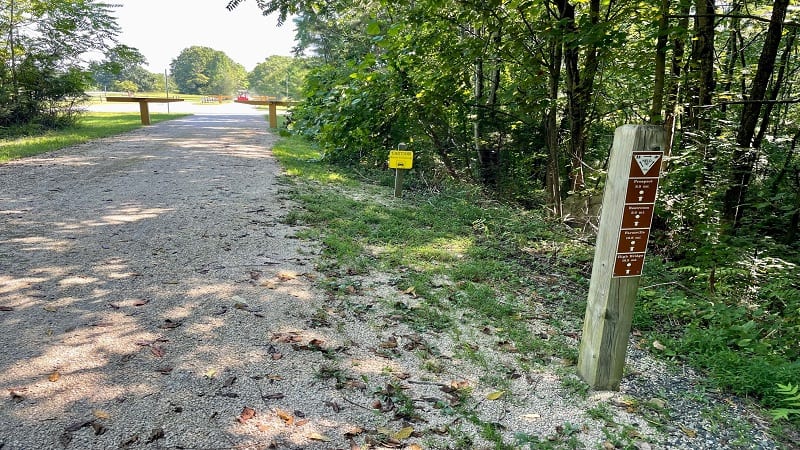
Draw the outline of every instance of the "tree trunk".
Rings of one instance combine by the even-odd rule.
[[[764,110],[762,114],[762,118],[758,133],[754,139],[753,148],[759,148],[768,128],[772,112],[776,105],[773,101],[777,100],[785,81],[791,54],[795,44],[797,33],[797,27],[792,27],[785,46],[780,62],[777,75],[773,83],[767,98],[771,102],[764,105]]]
[[[769,82],[772,76],[781,40],[786,12],[790,0],[775,0],[772,14],[755,75],[748,97],[749,102],[743,105],[739,126],[736,139],[737,147],[733,152],[732,167],[730,174],[730,184],[724,196],[723,215],[730,226],[733,233],[738,229],[743,212],[742,208],[753,172],[755,162],[757,158],[757,149],[754,145],[755,129],[761,112],[762,102],[765,98]]]
[[[545,133],[548,150],[547,189],[550,204],[555,217],[563,217],[563,208],[561,192],[559,145],[559,130],[557,118],[559,86],[561,78],[561,71],[563,55],[563,44],[559,39],[551,38],[549,44],[550,59],[549,64],[549,107],[546,117]]]
[[[654,85],[654,90],[649,123],[655,125],[663,123],[664,117],[662,113],[664,100],[664,96],[666,73],[666,64],[667,46],[669,31],[668,15],[669,13],[670,0],[662,0],[658,30],[658,35],[656,45]]]
[[[673,49],[671,67],[671,79],[667,102],[665,121],[665,128],[667,132],[667,147],[664,152],[667,157],[671,154],[674,140],[678,102],[681,86],[680,82],[683,70],[685,53],[685,33],[678,31],[672,41],[672,45]],[[678,30],[688,30],[690,6],[687,2],[683,2],[680,13],[682,17],[679,22],[678,26]]]
[[[583,169],[587,144],[587,127],[590,105],[592,98],[594,81],[598,66],[598,48],[597,39],[589,39],[584,52],[583,74],[580,68],[580,54],[581,46],[577,39],[574,37],[565,41],[564,58],[567,77],[566,82],[566,93],[568,100],[568,109],[570,136],[568,147],[572,162],[571,166],[571,191],[578,192],[585,188],[585,180]],[[560,17],[566,24],[566,32],[575,36],[578,32],[575,21],[575,7],[567,1],[559,2]],[[589,8],[590,22],[590,33],[595,31],[599,21],[600,0],[591,0]]]

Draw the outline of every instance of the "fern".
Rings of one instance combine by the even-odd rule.
[[[771,410],[770,413],[774,420],[788,419],[794,415],[800,416],[800,389],[800,385],[793,385],[790,383],[786,385],[778,384],[777,394],[784,397],[781,401],[787,404],[788,408],[779,408]]]

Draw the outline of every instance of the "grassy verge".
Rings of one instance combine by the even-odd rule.
[[[288,174],[298,180],[295,198],[303,207],[288,214],[286,221],[310,226],[305,236],[323,242],[323,258],[319,268],[326,274],[325,284],[333,298],[359,291],[359,277],[374,273],[392,274],[392,284],[419,299],[413,309],[402,303],[390,305],[406,324],[417,330],[449,333],[459,349],[459,356],[487,369],[486,381],[502,388],[509,375],[488,363],[491,352],[513,351],[521,367],[544,366],[558,360],[567,367],[563,374],[572,373],[578,350],[572,338],[580,334],[593,250],[580,236],[534,211],[527,211],[493,202],[469,187],[445,187],[438,193],[407,189],[402,199],[392,199],[392,176],[385,173],[366,173],[322,164],[319,153],[301,138],[287,136],[273,149]],[[737,322],[755,310],[730,309],[726,303],[687,297],[676,273],[651,257],[642,286],[637,304],[633,328],[644,335],[639,339],[650,346],[655,340],[667,345],[667,350],[653,350],[665,359],[694,364],[710,377],[712,385],[730,392],[756,396],[767,407],[775,407],[774,380],[797,383],[797,361],[771,359],[767,353],[756,355],[758,335],[748,321]],[[496,347],[478,347],[457,329],[465,321],[496,334]],[[576,379],[564,377],[564,389],[584,396],[587,388]],[[790,324],[777,323],[771,337],[778,339],[794,332]],[[438,362],[433,355],[423,354],[422,368],[435,372]],[[544,326],[535,332],[530,325],[533,320]],[[489,428],[483,438],[494,440]]]
[[[93,139],[110,136],[133,130],[142,126],[139,113],[85,113],[75,126],[61,130],[47,132],[43,135],[4,140],[0,140],[0,162],[34,155],[85,142]],[[155,123],[185,116],[185,114],[157,114],[151,114],[151,122]]]

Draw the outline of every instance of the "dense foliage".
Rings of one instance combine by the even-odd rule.
[[[736,392],[769,396],[778,383],[796,382],[800,374],[800,286],[798,233],[800,225],[800,170],[798,108],[797,12],[788,9],[788,0],[769,2],[750,0],[716,4],[713,0],[649,0],[637,2],[499,0],[417,1],[359,0],[255,0],[264,12],[278,12],[283,20],[295,14],[300,47],[319,55],[306,83],[304,104],[294,110],[292,128],[318,142],[330,161],[384,168],[388,150],[405,141],[416,153],[414,176],[430,184],[445,175],[474,182],[502,197],[533,207],[541,205],[568,221],[585,215],[602,189],[613,129],[625,123],[658,123],[668,129],[670,154],[652,241],[657,257],[651,257],[648,273],[668,288],[647,290],[638,324],[669,341],[674,354],[689,358]],[[230,9],[245,0],[232,0]]]
[[[90,63],[89,68],[96,88],[105,91],[126,91],[135,92],[140,90],[147,91],[162,90],[164,86],[164,75],[151,73],[143,67],[147,64],[146,58],[137,49],[124,45],[117,45],[106,53],[103,61],[94,61]]]
[[[308,71],[309,60],[305,58],[298,58],[283,56],[270,56],[256,66],[248,75],[250,90],[255,93],[273,97],[283,97],[297,99],[301,97],[301,88],[304,84],[306,75]]]
[[[187,94],[222,95],[231,95],[239,89],[246,88],[247,80],[247,72],[242,65],[234,61],[223,52],[206,47],[193,46],[183,50],[171,63],[171,72],[179,91]]]
[[[13,127],[50,127],[71,122],[74,117],[76,103],[84,95],[84,91],[90,81],[88,74],[85,70],[82,58],[90,52],[109,49],[118,30],[115,18],[111,14],[111,5],[93,0],[52,1],[34,0],[11,0],[0,3],[0,131]]]

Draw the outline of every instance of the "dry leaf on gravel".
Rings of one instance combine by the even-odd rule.
[[[396,433],[394,433],[391,437],[394,439],[399,440],[403,440],[408,439],[412,435],[414,431],[414,427],[404,427]]]
[[[330,401],[326,401],[325,404],[327,406],[333,409],[333,411],[337,413],[341,412],[342,408],[341,407],[338,403]]]
[[[293,415],[290,413],[286,411],[280,409],[276,409],[275,414],[282,420],[283,420],[286,425],[293,425],[295,420]]]
[[[110,414],[107,412],[103,410],[96,409],[92,411],[93,415],[98,419],[101,419],[106,420],[110,418]]]
[[[180,321],[173,321],[169,319],[166,319],[164,323],[159,327],[162,329],[174,329],[180,327],[183,323]]]
[[[20,393],[20,390],[9,390],[9,394],[12,400],[17,403],[21,402],[25,399],[24,395]]]
[[[61,376],[59,372],[58,371],[54,371],[48,376],[48,380],[51,382],[58,382]]]
[[[165,356],[166,352],[164,348],[161,346],[156,345],[152,345],[151,348],[151,353],[155,356],[160,358],[161,357]]]
[[[50,312],[56,312],[58,308],[56,306],[52,305],[48,305],[43,307],[44,310]]]
[[[309,433],[306,437],[311,440],[326,442],[330,442],[331,438],[328,437],[319,433],[313,432],[314,433]]]
[[[387,339],[387,340],[380,343],[380,348],[386,349],[390,349],[397,348],[398,345],[396,337],[392,336]]]
[[[496,391],[491,393],[486,396],[487,399],[492,401],[500,399],[505,393],[504,391]]]
[[[244,424],[244,423],[256,416],[256,412],[253,408],[245,406],[242,410],[238,418],[237,417],[237,421]]]
[[[299,332],[281,332],[279,333],[273,333],[271,339],[273,342],[284,343],[296,343],[302,341],[302,337]]]
[[[133,302],[133,306],[134,306],[138,307],[147,305],[149,302],[149,300],[142,299],[138,299]]]

